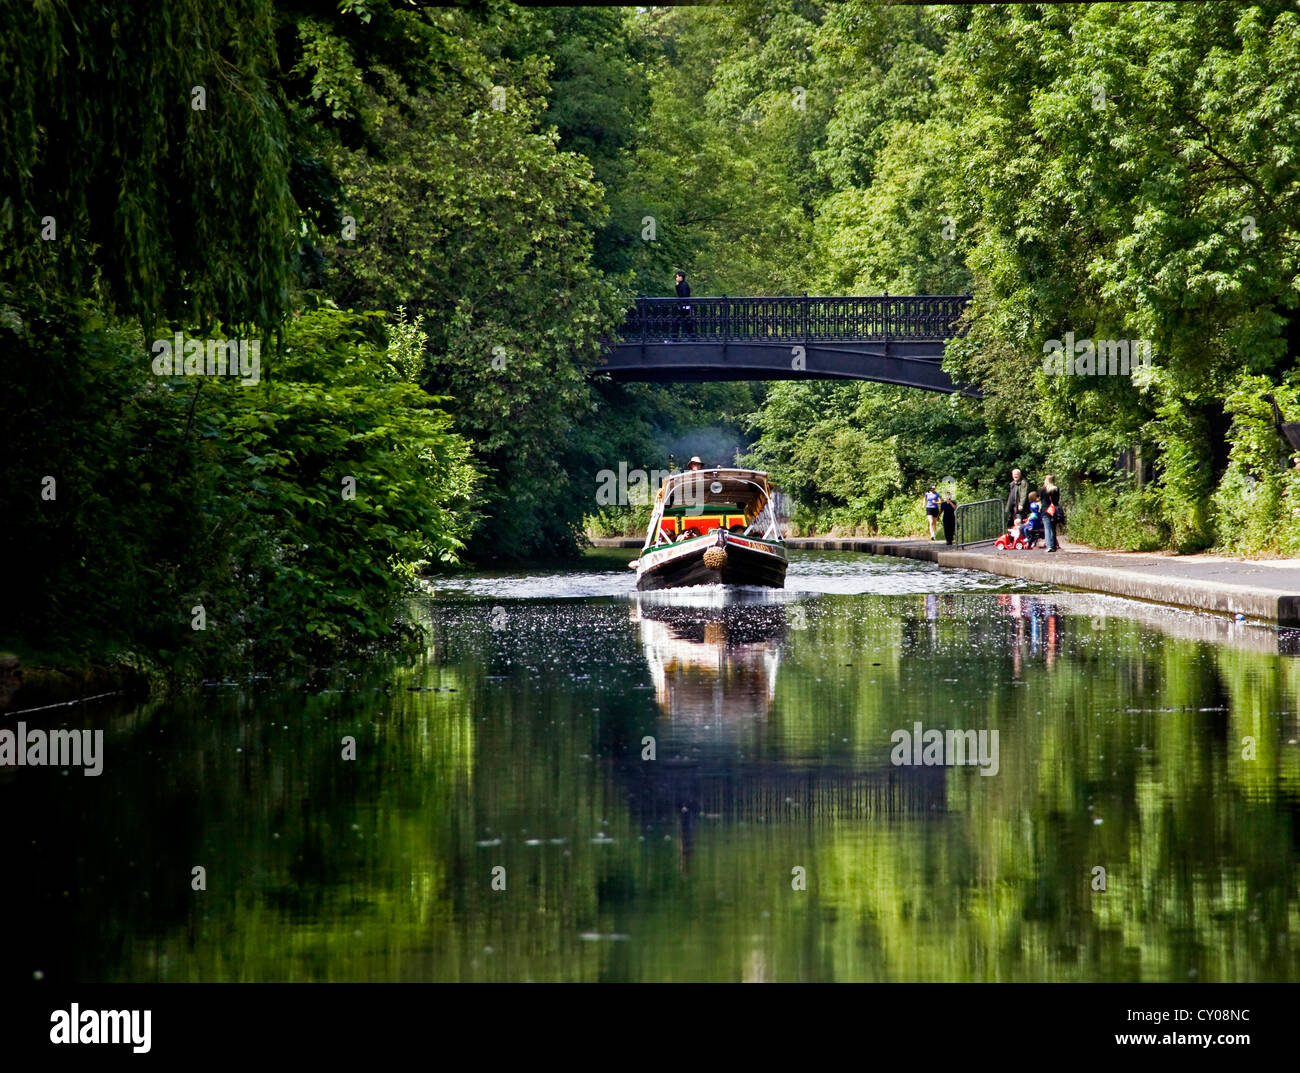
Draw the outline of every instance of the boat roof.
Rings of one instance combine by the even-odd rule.
[[[693,471],[682,471],[668,475],[664,480],[659,493],[665,504],[670,498],[686,500],[698,505],[731,504],[750,501],[757,496],[768,496],[771,491],[766,472],[726,467],[716,467]]]

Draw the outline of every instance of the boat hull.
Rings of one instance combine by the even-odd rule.
[[[653,549],[643,554],[638,569],[637,588],[642,591],[702,585],[754,586],[776,588],[784,588],[787,563],[784,545],[777,542],[760,541],[723,532],[717,539],[706,537]],[[725,565],[716,565],[718,556],[705,553],[725,551]]]

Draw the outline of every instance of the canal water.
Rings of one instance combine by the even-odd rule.
[[[306,683],[213,683],[182,700],[60,709],[25,717],[31,724],[105,729],[103,774],[30,768],[0,770],[6,977],[73,981],[543,980],[1186,981],[1300,978],[1300,662],[1293,637],[1268,628],[907,561],[837,553],[795,553],[784,593],[635,595],[627,554],[594,553],[574,569],[473,575],[439,581],[412,612],[429,625],[427,654],[415,663],[376,662],[324,671]]]

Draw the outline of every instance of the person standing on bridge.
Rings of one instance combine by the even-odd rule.
[[[679,300],[675,317],[674,330],[675,337],[681,338],[683,334],[694,335],[690,303],[684,300],[690,298],[691,290],[683,272],[679,270],[676,274],[675,292]]]

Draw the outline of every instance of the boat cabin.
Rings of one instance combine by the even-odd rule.
[[[710,470],[685,471],[668,475],[658,491],[645,546],[647,548],[708,535],[721,528],[736,534],[775,540],[779,535],[771,503],[771,495],[765,472],[717,468]]]

